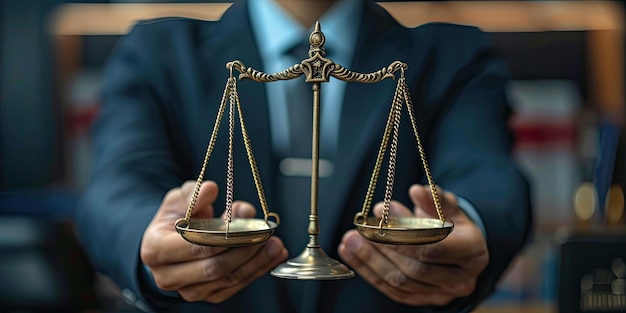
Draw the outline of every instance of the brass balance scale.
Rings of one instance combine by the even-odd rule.
[[[308,58],[278,73],[268,74],[246,66],[238,60],[227,63],[229,75],[205,156],[185,217],[176,221],[175,226],[180,235],[189,242],[200,245],[227,247],[238,247],[259,244],[270,238],[280,223],[279,215],[269,210],[248,134],[244,121],[237,91],[237,79],[233,75],[234,69],[239,72],[239,79],[249,79],[259,82],[269,82],[294,79],[304,75],[307,83],[312,83],[313,99],[312,157],[311,176],[311,203],[308,228],[309,242],[300,255],[280,265],[271,271],[272,275],[280,278],[313,280],[330,280],[354,277],[354,272],[343,264],[329,257],[317,242],[320,231],[318,216],[319,143],[320,123],[320,83],[329,81],[330,76],[348,82],[375,83],[387,78],[395,79],[396,72],[400,72],[382,140],[361,211],[355,214],[354,224],[359,233],[370,241],[387,244],[407,245],[428,244],[440,241],[447,237],[454,227],[453,222],[445,217],[441,207],[441,201],[429,169],[418,131],[412,103],[404,75],[408,67],[405,63],[397,61],[375,72],[364,74],[351,71],[325,57],[325,36],[321,31],[320,24],[316,23],[315,28],[309,37],[310,46]],[[438,218],[402,217],[389,216],[395,171],[399,126],[403,104],[405,104],[411,121],[424,171],[428,181]],[[195,219],[191,218],[209,159],[214,148],[220,124],[228,103],[229,117],[229,140],[225,213],[223,218]],[[237,114],[250,167],[264,218],[232,218],[233,190],[233,137],[235,120]],[[382,164],[391,139],[382,215],[379,219],[369,214]]]

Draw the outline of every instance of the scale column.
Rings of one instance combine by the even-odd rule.
[[[320,230],[318,211],[319,163],[320,119],[320,103],[321,83],[329,81],[329,71],[333,62],[325,57],[324,43],[325,39],[318,22],[309,38],[310,43],[309,58],[302,61],[300,65],[308,83],[312,83],[313,99],[313,112],[311,170],[311,202],[308,231],[310,239],[304,250],[300,255],[281,264],[270,272],[273,276],[292,279],[315,280],[329,280],[350,278],[356,274],[343,264],[329,257],[323,250],[317,241]]]
[[[309,247],[318,247],[317,237],[320,233],[319,219],[318,215],[319,175],[319,141],[320,131],[319,127],[320,123],[320,101],[321,83],[316,82],[312,84],[313,96],[313,105],[312,150],[311,187],[311,197],[308,233],[310,237]]]

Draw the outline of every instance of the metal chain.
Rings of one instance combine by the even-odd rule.
[[[406,103],[407,108],[412,127],[416,140],[420,157],[438,216],[442,224],[446,222],[442,207],[440,196],[438,192],[427,161],[425,152],[419,135],[413,105],[403,71],[401,71],[393,98],[392,105],[388,118],[383,137],[369,184],[361,212],[359,217],[366,218],[369,212],[373,198],[374,192],[382,165],[382,161],[390,138],[392,139],[390,150],[389,165],[387,175],[387,181],[383,203],[383,211],[379,225],[380,228],[388,224],[388,219],[393,188],[393,184],[395,173],[395,166],[397,155],[397,146],[399,126],[402,108],[402,104]]]
[[[226,238],[228,237],[229,229],[229,224],[232,219],[232,207],[234,195],[234,180],[233,176],[234,168],[233,145],[234,131],[235,99],[236,81],[233,80],[229,96],[229,128],[227,165],[226,191],[225,208],[224,220],[226,225]]]
[[[430,171],[425,154],[418,130],[413,106],[412,101],[410,97],[410,93],[404,76],[403,73],[399,81],[402,85],[403,97],[407,106],[414,134],[416,139],[419,152],[420,156],[423,166],[425,174],[427,178],[431,193],[438,216],[442,224],[446,223],[445,222],[445,217],[442,209],[440,197]]]
[[[402,97],[394,97],[392,108],[393,114],[393,135],[390,148],[385,191],[383,203],[383,210],[380,222],[379,223],[379,227],[382,231],[383,226],[387,226],[389,214],[394,182],[397,157],[399,130],[402,105]],[[398,87],[400,87],[400,81],[398,81]]]
[[[235,97],[236,104],[238,112],[240,125],[243,139],[247,154],[248,159],[252,173],[255,185],[261,206],[262,210],[264,214],[265,221],[267,221],[268,215],[270,215],[264,191],[259,172],[252,149],[250,139],[248,135],[247,129],[245,125],[242,110],[239,99],[236,87],[236,81],[234,84],[233,93]],[[278,215],[273,214],[274,217],[278,220]]]
[[[399,84],[397,84],[395,92],[392,101],[391,107],[386,124],[382,140],[379,149],[373,172],[372,173],[362,208],[361,216],[364,218],[368,216],[377,183],[382,165],[383,160],[393,128],[394,117],[395,113],[394,107],[395,105],[402,95],[401,89]]]
[[[192,197],[188,206],[188,208],[184,219],[188,227],[190,220],[191,216],[195,207],[196,202],[209,159],[214,149],[217,137],[218,132],[225,109],[227,101],[227,96],[230,94],[232,86],[235,80],[231,72],[231,75],[228,79],[225,87],[218,111],[216,119],[205,155],[203,161],[200,173],[197,179]]]

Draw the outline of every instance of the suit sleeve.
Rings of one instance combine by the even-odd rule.
[[[82,196],[77,212],[76,220],[78,236],[96,268],[113,279],[121,289],[137,298],[141,297],[138,275],[140,242],[145,229],[158,209],[165,192],[181,183],[181,170],[174,161],[171,152],[167,118],[163,103],[167,101],[165,84],[158,80],[161,76],[150,55],[150,41],[144,34],[143,27],[139,25],[120,41],[112,53],[106,67],[99,116],[93,130],[93,165],[91,181]]]
[[[493,47],[488,41],[486,35],[474,28],[464,28],[465,32],[455,32],[459,37],[448,41],[451,46],[443,47],[438,57],[446,63],[440,65],[441,73],[449,73],[450,78],[441,93],[433,97],[439,100],[440,112],[428,142],[434,180],[445,189],[467,200],[476,210],[484,225],[490,257],[489,265],[480,277],[475,293],[468,298],[459,300],[454,304],[464,312],[493,292],[497,281],[501,276],[514,256],[526,242],[531,222],[529,186],[526,179],[516,165],[512,156],[512,135],[508,125],[510,111],[506,95],[506,86],[509,79],[509,72],[503,59],[499,58]],[[463,59],[457,51],[469,50]]]

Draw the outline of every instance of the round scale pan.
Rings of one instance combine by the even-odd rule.
[[[235,218],[230,222],[228,234],[226,231],[226,225],[223,219],[219,218],[201,219],[194,219],[192,218],[189,225],[182,219],[176,222],[176,228],[183,238],[188,241],[195,244],[208,246],[227,247],[236,247],[247,246],[262,243],[271,237],[277,226],[276,222],[268,221],[267,222],[263,219],[243,218]]]
[[[363,224],[361,219],[354,223],[359,233],[365,238],[371,241],[387,244],[406,245],[410,245],[429,244],[438,242],[446,238],[453,229],[454,225],[452,221],[446,218],[443,224],[441,220],[432,218],[396,217],[389,217],[387,226],[381,229],[379,226],[380,219],[376,217],[368,217]]]

